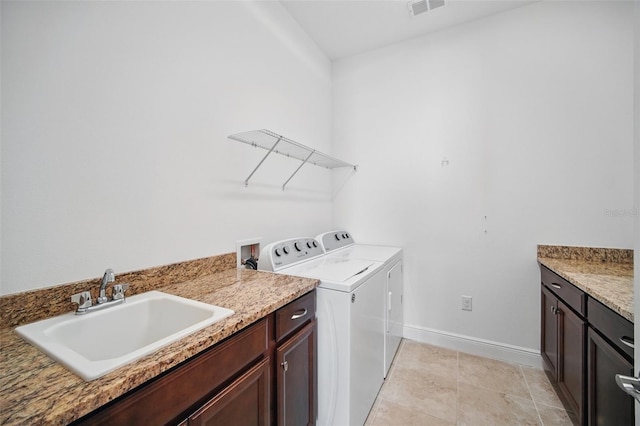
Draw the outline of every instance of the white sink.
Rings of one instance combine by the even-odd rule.
[[[156,291],[152,291],[126,298],[125,303],[82,315],[70,313],[18,327],[16,331],[19,335],[80,376],[87,381],[103,376],[109,372],[146,355],[187,335],[232,315],[234,311],[224,308]]]

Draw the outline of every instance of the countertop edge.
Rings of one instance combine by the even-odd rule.
[[[634,323],[633,300],[633,276],[618,276],[606,274],[586,273],[571,271],[576,266],[568,267],[563,266],[577,260],[571,259],[537,257],[538,264],[547,268],[560,276],[581,290],[594,299],[620,315],[627,320]],[[611,293],[603,290],[612,290],[606,286],[613,286],[612,277],[624,283],[625,288],[621,289],[617,289],[617,294],[622,293],[626,290],[630,291],[630,294],[623,294],[618,297],[612,297]],[[604,264],[600,262],[587,262],[583,262],[596,270],[600,267],[605,268],[612,264]],[[632,268],[629,264],[617,264]],[[590,280],[585,279],[586,275],[590,277]]]

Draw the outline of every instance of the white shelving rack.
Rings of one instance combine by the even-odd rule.
[[[272,152],[302,161],[290,177],[286,180],[282,186],[283,191],[289,182],[298,172],[304,165],[308,163],[329,169],[348,167],[357,170],[357,166],[344,161],[340,160],[266,129],[262,129],[239,133],[228,136],[228,138],[237,141],[248,144],[254,147],[258,147],[268,151],[265,155],[245,180],[243,185],[248,186],[248,182]]]

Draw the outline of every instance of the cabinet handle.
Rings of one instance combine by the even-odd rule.
[[[553,287],[557,289],[561,289],[562,287],[561,285],[554,283],[549,284]]]
[[[625,345],[631,348],[634,348],[634,339],[626,336],[623,336],[619,338],[619,341]]]
[[[297,311],[291,316],[292,321],[293,320],[295,320],[305,316],[307,313],[307,309],[301,309]]]
[[[286,372],[288,371],[288,361],[285,361],[280,364],[282,367],[285,373]]]

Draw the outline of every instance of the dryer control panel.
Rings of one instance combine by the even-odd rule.
[[[318,241],[312,238],[296,238],[282,241],[269,244],[261,251],[258,263],[258,269],[265,271],[277,271],[285,267],[323,255],[324,253],[322,248]]]
[[[349,232],[342,230],[338,230],[336,231],[332,231],[321,234],[315,238],[321,243],[321,244],[325,252],[330,252],[330,251],[352,245],[356,242],[353,239],[353,238]]]

